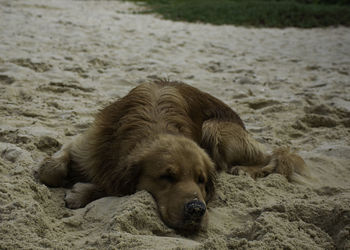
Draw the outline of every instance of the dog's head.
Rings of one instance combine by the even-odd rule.
[[[136,186],[136,190],[146,190],[151,193],[157,202],[160,214],[164,222],[169,226],[187,233],[193,232],[205,227],[207,222],[207,203],[214,194],[216,175],[214,165],[208,155],[195,142],[183,137],[164,135],[155,140],[149,147],[139,154],[133,168],[138,170],[138,182]]]

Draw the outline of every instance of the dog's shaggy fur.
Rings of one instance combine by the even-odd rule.
[[[300,174],[306,173],[306,166],[301,157],[284,148],[277,149],[271,154],[267,154],[259,143],[247,132],[241,119],[230,107],[214,97],[197,89],[183,83],[164,81],[142,84],[135,88],[126,96],[106,107],[98,114],[94,123],[88,130],[42,163],[38,171],[40,181],[46,185],[55,187],[64,185],[68,182],[76,183],[66,196],[66,205],[71,208],[79,208],[98,198],[109,195],[121,196],[133,193],[138,190],[148,190],[157,202],[161,217],[165,223],[174,228],[187,231],[194,231],[206,224],[207,219],[206,204],[214,194],[216,172],[222,170],[237,174],[238,169],[248,172],[253,178],[262,177],[272,173],[280,173],[290,180],[296,172]]]

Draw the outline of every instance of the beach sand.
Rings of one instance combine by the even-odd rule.
[[[163,20],[156,15],[137,14],[142,7],[119,1],[25,0],[1,0],[0,5],[0,249],[350,249],[350,29],[345,27],[308,29],[262,29],[187,23]],[[142,82],[150,81],[157,77],[163,77],[188,83],[221,99],[240,114],[248,130],[271,150],[280,146],[287,146],[299,152],[309,166],[312,178],[300,184],[290,183],[282,176],[274,174],[256,181],[245,175],[220,174],[216,197],[209,204],[209,230],[187,237],[181,236],[164,224],[159,217],[156,205],[151,195],[144,191],[126,197],[105,197],[89,204],[84,208],[73,210],[64,207],[64,188],[47,188],[36,180],[33,174],[44,157],[53,153],[74,136],[84,131],[93,122],[93,116],[99,109],[125,95],[128,91]]]

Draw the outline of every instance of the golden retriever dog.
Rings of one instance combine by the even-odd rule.
[[[98,113],[92,126],[85,132],[52,156],[44,160],[38,169],[39,181],[51,187],[65,186],[68,182],[75,185],[67,193],[65,198],[66,206],[73,209],[83,207],[90,202],[105,196],[119,196],[128,195],[140,190],[145,190],[151,193],[157,204],[161,218],[170,227],[189,233],[205,227],[207,220],[207,203],[213,196],[215,191],[216,173],[223,170],[232,173],[246,170],[253,178],[262,177],[272,173],[283,174],[288,180],[292,180],[295,173],[303,174],[306,170],[306,165],[302,158],[285,148],[279,148],[268,155],[262,147],[247,131],[240,117],[226,104],[214,97],[184,83],[159,80],[153,82],[139,85],[124,97],[111,104]]]

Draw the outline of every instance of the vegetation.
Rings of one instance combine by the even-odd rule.
[[[151,11],[161,14],[164,18],[174,20],[182,21],[210,23],[219,25],[224,24],[229,24],[260,27],[298,27],[305,28],[331,26],[343,25],[350,26],[350,0],[130,0],[136,2],[142,2],[149,6]]]

